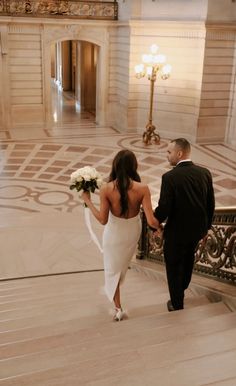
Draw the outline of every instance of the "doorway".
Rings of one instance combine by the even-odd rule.
[[[90,42],[74,40],[66,40],[51,44],[51,91],[52,115],[51,119],[54,125],[60,124],[77,122],[82,119],[90,117],[94,122],[96,119],[96,95],[97,73],[98,46]]]

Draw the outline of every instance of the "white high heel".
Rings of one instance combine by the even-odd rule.
[[[121,309],[123,308],[117,308],[116,306],[115,310],[115,314],[113,318],[114,321],[121,321],[123,318],[125,314],[125,312]]]

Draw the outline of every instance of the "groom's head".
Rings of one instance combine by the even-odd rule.
[[[167,150],[167,157],[169,162],[171,166],[176,166],[178,162],[182,160],[188,159],[190,158],[191,148],[190,143],[184,138],[179,138],[172,140],[169,144]]]

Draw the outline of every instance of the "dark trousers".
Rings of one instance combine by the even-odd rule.
[[[198,242],[196,241],[188,243],[176,243],[176,241],[166,239],[164,243],[164,255],[166,266],[166,271],[170,297],[172,304],[175,309],[184,309],[184,292],[188,287],[191,280],[194,263],[194,253]]]

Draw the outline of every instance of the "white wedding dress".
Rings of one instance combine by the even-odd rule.
[[[128,219],[116,217],[109,211],[109,217],[103,233],[103,252],[104,260],[105,282],[105,292],[111,302],[113,301],[114,296],[118,283],[123,283],[130,262],[136,250],[138,241],[141,233],[141,221],[140,214],[134,217]]]

